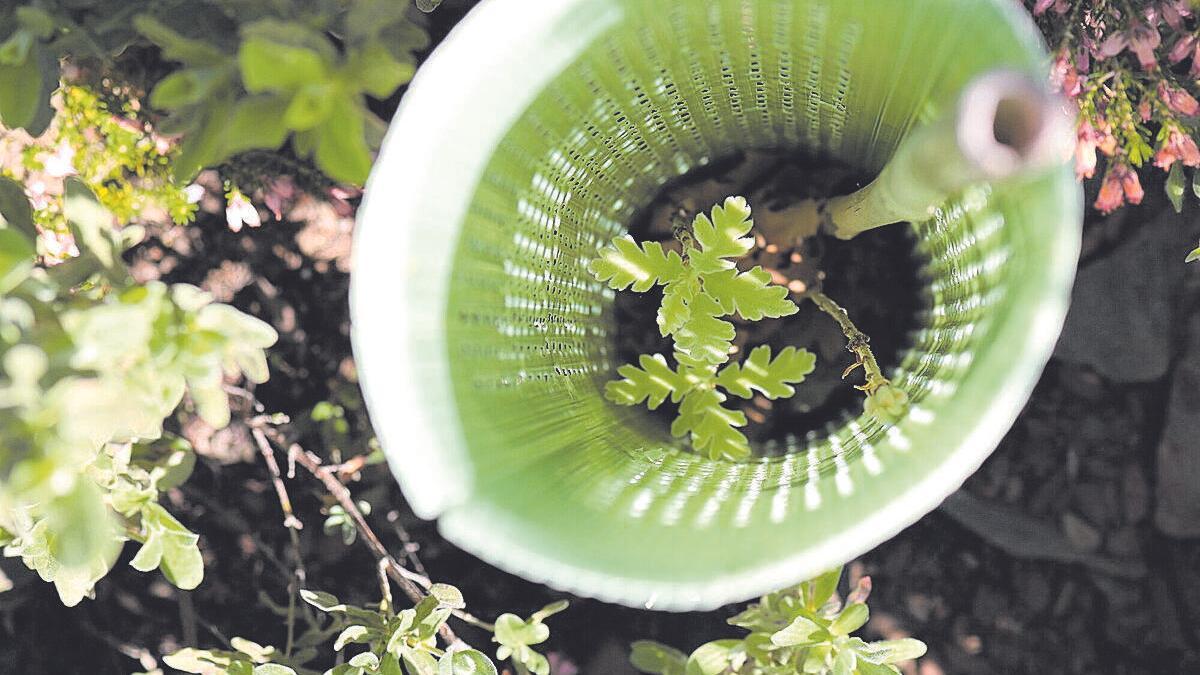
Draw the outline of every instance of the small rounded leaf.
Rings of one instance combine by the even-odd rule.
[[[490,659],[483,653],[473,649],[469,649],[461,651],[447,652],[438,662],[438,675],[497,675],[497,669]]]

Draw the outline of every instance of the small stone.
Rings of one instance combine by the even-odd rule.
[[[1158,448],[1155,523],[1163,533],[1173,537],[1184,538],[1200,536],[1200,468],[1200,415],[1195,414],[1200,408],[1200,315],[1195,315],[1189,323],[1189,341],[1186,353],[1177,365],[1173,379],[1164,431]]]
[[[1124,526],[1112,532],[1108,536],[1106,547],[1109,552],[1116,556],[1126,558],[1138,557],[1141,553],[1141,544],[1137,528],[1130,526]]]
[[[1105,527],[1117,520],[1119,507],[1113,486],[1094,482],[1080,484],[1075,487],[1073,501],[1082,514],[1089,522],[1101,527]]]
[[[1149,512],[1149,487],[1143,470],[1139,465],[1131,464],[1125,468],[1122,483],[1122,493],[1125,523],[1133,524],[1138,523],[1145,519]]]
[[[1102,542],[1102,535],[1098,529],[1073,513],[1068,512],[1063,514],[1061,522],[1063,531],[1067,539],[1076,550],[1089,553],[1098,550]]]
[[[1195,236],[1185,219],[1167,207],[1150,221],[1137,228],[1125,241],[1102,258],[1084,267],[1077,276],[1068,317],[1055,354],[1067,362],[1089,366],[1104,378],[1118,382],[1144,382],[1156,380],[1165,374],[1170,362],[1170,338],[1175,317],[1177,291],[1186,269],[1178,254],[1195,246]]]

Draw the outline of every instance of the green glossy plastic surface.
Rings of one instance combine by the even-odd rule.
[[[916,224],[929,309],[893,377],[914,401],[909,415],[893,428],[859,416],[823,434],[770,448],[771,458],[736,464],[700,458],[639,410],[605,402],[602,387],[614,375],[612,293],[588,275],[586,263],[669,180],[741,148],[797,148],[825,152],[877,171],[912,125],[933,115],[974,75],[1001,66],[1042,74],[1046,59],[1032,25],[1008,0],[486,0],[438,49],[407,93],[370,183],[358,233],[353,296],[356,351],[373,421],[407,497],[420,515],[438,518],[446,538],[496,564],[538,581],[612,601],[671,609],[710,608],[796,582],[869,549],[936,506],[991,453],[1031,392],[1061,328],[1079,250],[1080,192],[1067,168],[1009,186],[979,186],[953,198],[930,221]]]

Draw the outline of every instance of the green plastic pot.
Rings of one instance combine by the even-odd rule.
[[[416,514],[437,519],[445,538],[499,567],[559,588],[609,601],[672,610],[712,608],[797,582],[863,553],[936,507],[979,466],[1011,425],[1038,378],[1062,326],[1079,247],[1082,195],[1067,167],[1014,183],[976,186],[951,198],[926,222],[915,223],[928,307],[893,378],[914,401],[908,416],[892,427],[861,416],[815,438],[793,438],[770,457],[740,464],[708,460],[691,452],[643,412],[606,403],[602,385],[614,375],[612,294],[590,276],[585,265],[670,179],[743,148],[796,148],[828,153],[878,171],[913,125],[936,116],[972,76],[1001,67],[1043,76],[1046,57],[1031,21],[1007,0],[486,0],[464,18],[417,74],[390,128],[360,211],[352,288],[353,338],[367,404],[390,464]]]

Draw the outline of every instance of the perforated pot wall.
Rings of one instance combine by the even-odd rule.
[[[601,599],[673,609],[713,607],[798,581],[867,550],[933,508],[984,460],[1014,419],[1040,373],[1061,327],[1078,250],[1081,197],[1068,169],[1011,187],[980,186],[952,199],[929,221],[913,225],[925,259],[929,311],[894,377],[914,401],[909,415],[893,428],[861,416],[820,439],[793,438],[783,455],[741,464],[702,459],[640,412],[611,405],[602,398],[603,383],[614,376],[612,294],[588,274],[584,266],[669,180],[741,148],[794,148],[828,153],[870,170],[880,168],[912,125],[935,114],[971,76],[1001,65],[1041,73],[1045,58],[1032,27],[1007,0],[542,0],[487,0],[470,14],[431,57],[406,95],[375,169],[360,217],[352,298],[356,354],[373,422],[406,495],[421,516],[439,517],[444,536],[491,562],[536,580]]]

